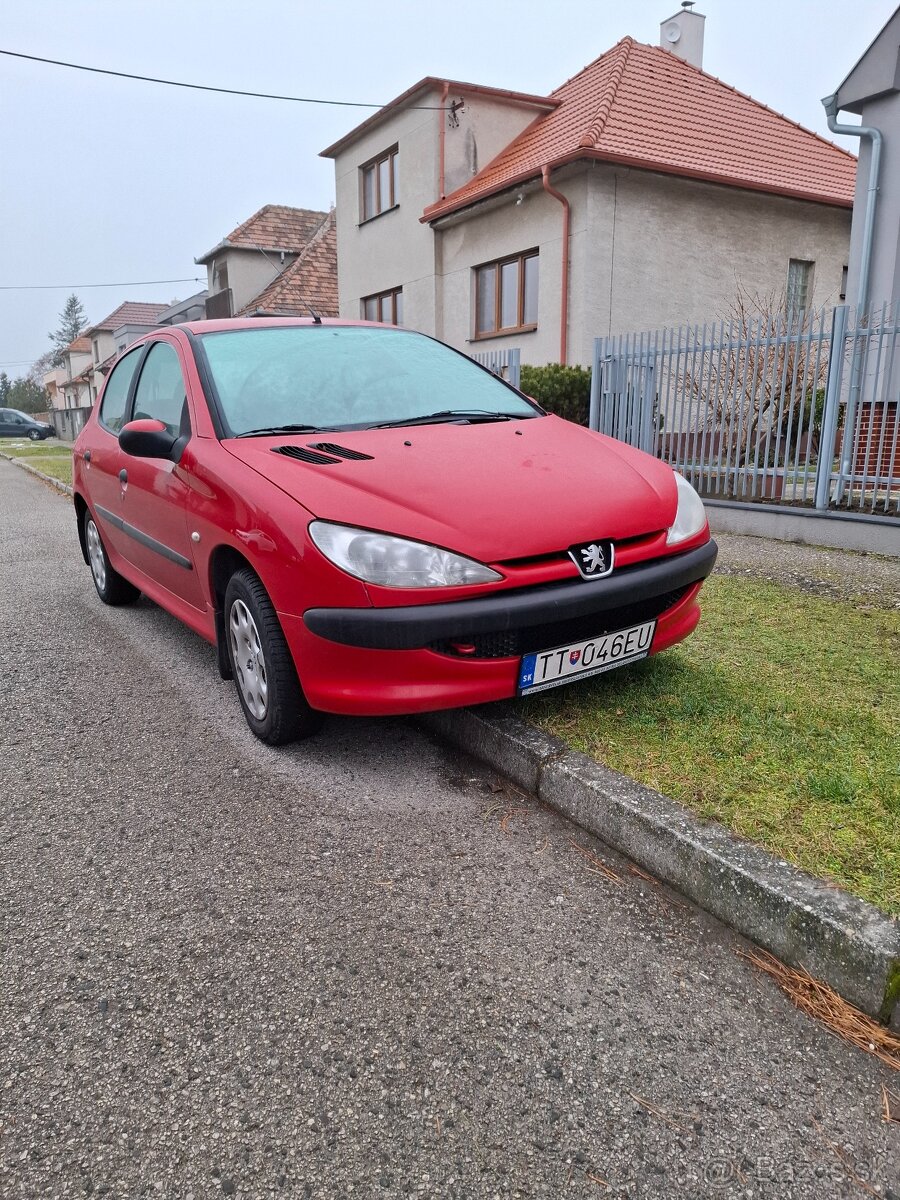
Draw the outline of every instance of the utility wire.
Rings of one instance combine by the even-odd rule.
[[[204,277],[187,277],[179,279],[172,279],[141,281],[131,281],[107,283],[72,284],[60,285],[0,285],[0,291],[17,290],[55,290],[122,287],[152,286],[185,282],[205,282]]]
[[[4,49],[0,49],[0,54],[21,59],[109,76],[195,90],[247,97],[310,104],[377,109],[384,108],[382,104],[292,96],[257,92],[177,81],[73,63]],[[434,111],[441,111],[441,105],[409,105],[411,109]]]

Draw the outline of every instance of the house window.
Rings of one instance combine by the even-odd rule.
[[[92,342],[93,354],[93,360],[96,364],[100,362],[100,357],[99,344],[98,339],[94,338]]]
[[[223,259],[215,262],[213,272],[213,285],[216,292],[224,291],[228,289],[228,277],[227,262]]]
[[[839,297],[842,302],[846,300],[848,277],[848,265],[844,264],[842,268],[841,277],[841,281]]]
[[[380,322],[388,324],[403,325],[403,299],[402,288],[397,288],[381,293],[363,298],[361,302],[361,315],[364,320]]]
[[[475,337],[481,337],[533,329],[537,327],[539,262],[538,251],[532,250],[513,257],[480,266],[475,271]]]
[[[361,182],[361,221],[365,221],[396,206],[398,202],[398,153],[396,145],[360,168]]]
[[[789,314],[795,313],[808,308],[812,290],[812,280],[814,264],[812,261],[792,259],[789,262],[786,296],[786,309]]]

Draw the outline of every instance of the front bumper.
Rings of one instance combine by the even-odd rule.
[[[483,634],[501,634],[507,631],[566,624],[613,610],[624,610],[685,589],[709,576],[717,556],[717,544],[712,539],[699,548],[634,566],[595,581],[581,580],[514,591],[499,591],[483,598],[414,607],[380,608],[312,608],[302,616],[307,628],[319,637],[342,645],[379,650],[410,650],[427,648],[437,642],[473,638]]]
[[[622,628],[634,623],[629,616],[640,605],[653,605],[657,623],[650,654],[655,654],[683,640],[695,629],[700,616],[698,593],[716,558],[716,546],[710,542],[697,550],[620,573],[630,583],[625,593],[609,588],[613,575],[593,585],[581,581],[565,586],[553,585],[492,596],[487,615],[476,607],[486,603],[482,600],[390,610],[308,610],[304,617],[279,614],[308,702],[323,712],[362,716],[410,714],[514,698],[524,646],[504,651],[505,641],[496,641],[497,621],[512,611],[537,623],[514,628],[509,620],[501,639],[517,637],[541,640],[541,650],[580,640],[573,627],[587,622],[591,627],[583,637],[595,636],[603,627]],[[310,628],[310,613],[341,614],[347,619],[389,612],[398,619],[387,626],[395,636],[402,625],[422,616],[438,617],[446,610],[466,610],[464,624],[417,625],[414,648],[367,648],[323,636]],[[512,610],[509,603],[517,596],[558,594],[591,596],[593,607],[585,613],[578,604],[574,619],[568,603]],[[464,640],[472,632],[471,618],[486,619],[484,642],[490,647],[482,655],[482,634],[476,637],[479,649],[475,656],[456,655],[446,643],[448,628]],[[346,637],[359,627],[338,622]]]

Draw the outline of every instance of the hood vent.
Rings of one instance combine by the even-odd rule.
[[[357,461],[372,460],[373,456],[332,443],[323,442],[321,443],[311,444],[315,450],[323,452],[330,455],[334,455],[347,460]]]
[[[305,448],[287,445],[272,448],[273,452],[292,458],[299,461],[315,465],[332,465],[340,463],[340,459]]]

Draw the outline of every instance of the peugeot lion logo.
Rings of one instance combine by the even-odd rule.
[[[583,562],[582,571],[589,576],[605,570],[606,566],[606,561],[602,547],[596,543],[593,543],[581,550],[581,555]]]
[[[614,565],[614,546],[612,541],[604,539],[592,542],[577,544],[569,548],[568,555],[576,566],[583,579],[597,579],[607,576],[612,572]]]

